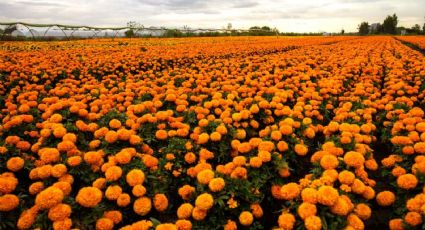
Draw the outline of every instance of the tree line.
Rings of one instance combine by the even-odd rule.
[[[400,34],[404,31],[407,35],[408,34],[416,35],[425,34],[425,22],[422,28],[422,30],[420,24],[416,24],[412,27],[408,28],[401,26],[399,27],[397,26],[399,21],[397,15],[394,13],[393,15],[389,15],[386,17],[382,23],[380,23],[368,24],[370,23],[365,21],[360,23],[358,27],[358,32],[360,35],[377,34]]]

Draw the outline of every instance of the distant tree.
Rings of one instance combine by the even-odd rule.
[[[425,22],[422,28],[422,32],[425,36]]]
[[[135,36],[135,33],[133,29],[128,29],[130,30],[125,31],[125,36],[128,38],[130,38]]]
[[[419,24],[415,24],[411,29],[412,33],[417,34],[421,34],[421,29]]]
[[[263,26],[262,28],[261,26],[261,30],[270,31],[271,31],[271,28],[267,26]]]
[[[341,31],[341,35],[344,35],[345,34],[345,30],[343,28]]]
[[[131,21],[127,22],[127,27],[128,27],[130,28],[126,31],[125,32],[125,36],[128,37],[134,37],[136,34],[136,29],[140,28],[144,28],[142,27],[144,26],[139,23],[134,21]]]
[[[232,24],[230,23],[228,23],[227,28],[228,30],[232,30]]]
[[[367,35],[369,32],[369,23],[367,22],[362,22],[359,26],[358,28],[360,36],[361,35]]]
[[[383,24],[383,32],[389,34],[396,34],[396,30],[398,22],[398,18],[396,14],[394,13],[392,16],[388,15],[384,21]]]

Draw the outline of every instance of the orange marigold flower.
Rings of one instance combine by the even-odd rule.
[[[8,212],[14,209],[18,206],[20,202],[19,198],[15,195],[11,194],[7,194],[0,196],[0,212]]]
[[[118,166],[111,166],[106,170],[105,175],[106,179],[110,181],[115,181],[119,179],[122,175],[122,169]]]
[[[417,226],[423,223],[422,218],[422,217],[420,213],[416,212],[409,212],[405,215],[404,219],[406,223],[412,226]]]
[[[122,188],[118,185],[109,185],[105,192],[105,197],[109,200],[117,200],[119,196],[120,196],[122,192]]]
[[[122,125],[120,121],[117,119],[111,119],[109,122],[109,127],[113,129],[117,129],[121,128],[121,124]]]
[[[129,194],[125,193],[121,193],[118,197],[117,201],[117,205],[120,207],[125,207],[129,205],[131,201],[131,198]]]
[[[177,220],[175,224],[178,230],[191,230],[192,228],[192,223],[188,220]]]
[[[110,210],[112,211],[106,211],[103,216],[113,221],[114,224],[117,224],[121,222],[122,220],[122,213],[120,211],[114,210]]]
[[[215,142],[220,141],[221,139],[221,134],[218,132],[212,132],[210,135],[211,140]]]
[[[16,172],[22,169],[24,165],[25,161],[20,157],[10,157],[6,164],[7,169],[13,172]]]
[[[355,229],[363,229],[365,228],[364,225],[363,221],[356,215],[354,214],[350,214],[347,219],[348,221],[348,226],[350,226]]]
[[[214,175],[215,175],[213,171],[209,169],[205,169],[203,170],[197,174],[197,178],[198,182],[205,185],[209,183],[214,177]]]
[[[48,218],[52,221],[60,221],[70,217],[72,211],[71,207],[67,204],[59,204],[49,209],[48,214]]]
[[[244,226],[248,226],[252,224],[254,219],[252,213],[248,211],[243,211],[239,216],[239,222]]]
[[[60,157],[60,155],[59,151],[55,148],[43,148],[38,151],[38,155],[40,156],[40,160],[47,164],[52,163],[59,161]]]
[[[198,138],[197,144],[203,144],[207,143],[210,137],[209,136],[207,133],[201,133]]]
[[[131,186],[135,186],[139,184],[143,184],[143,183],[145,179],[145,175],[143,171],[139,169],[132,169],[131,171],[127,173],[126,178],[127,183]]]
[[[166,194],[155,194],[154,199],[153,197],[154,206],[157,211],[161,212],[165,211],[168,207],[168,198],[164,195]]]
[[[302,144],[296,144],[294,148],[294,152],[295,151],[297,155],[302,156],[304,156],[308,153],[308,149],[306,145]]]
[[[112,230],[114,226],[114,225],[113,221],[107,218],[101,218],[96,221],[96,230]]]
[[[30,185],[29,189],[29,193],[32,195],[34,195],[40,192],[44,189],[44,185],[43,182],[34,182],[34,183]]]
[[[313,188],[304,188],[301,193],[301,197],[303,201],[303,202],[307,202],[312,204],[316,204],[317,202],[317,190]]]
[[[415,175],[411,174],[406,174],[399,176],[397,179],[397,184],[400,188],[405,189],[407,190],[412,189],[416,187],[418,183],[418,180]]]
[[[337,168],[339,164],[339,160],[333,155],[328,154],[328,155],[323,156],[320,161],[320,165],[321,165],[323,169],[333,169]]]
[[[279,216],[278,220],[278,224],[281,229],[286,230],[292,230],[295,224],[296,219],[295,219],[294,215],[293,215],[289,213],[283,213]]]
[[[393,192],[389,191],[382,191],[377,194],[376,199],[377,203],[381,206],[389,206],[393,204],[396,198]]]
[[[112,143],[116,142],[118,140],[118,136],[117,132],[113,131],[108,131],[105,136],[105,141],[111,144]]]
[[[361,218],[362,220],[366,220],[370,218],[371,214],[371,210],[369,206],[363,203],[359,203],[361,204],[357,204],[354,210],[355,214]]]
[[[160,224],[156,226],[155,230],[177,230],[177,228],[174,224],[168,223],[163,223],[165,224]]]
[[[346,170],[345,170],[341,172],[340,172],[338,176],[338,180],[343,184],[350,185],[354,182],[355,178],[355,174],[350,171]]]
[[[281,195],[283,199],[287,200],[291,200],[296,198],[300,193],[300,189],[298,184],[291,182],[293,183],[289,183],[282,186],[280,190]]]
[[[81,189],[80,189],[76,197],[76,201],[82,206],[88,208],[92,208],[98,205],[101,201],[103,196],[101,190],[97,188],[93,187],[85,187]]]
[[[304,202],[298,207],[297,212],[301,219],[305,220],[308,217],[316,215],[317,211],[316,205],[306,202]]]
[[[193,211],[192,209],[192,215],[193,219],[198,220],[196,221],[200,221],[204,219],[205,219],[205,218],[207,214],[207,210],[204,210],[197,207],[194,207]]]
[[[304,224],[307,230],[318,230],[322,229],[322,225],[321,220],[319,217],[315,216],[310,216],[305,219]]]
[[[177,210],[177,215],[179,219],[189,219],[191,217],[193,209],[193,206],[189,203],[185,203],[181,205],[180,206]]]
[[[263,210],[259,203],[254,203],[250,205],[250,208],[255,218],[261,218],[263,215]]]
[[[318,203],[328,206],[332,206],[337,202],[339,195],[338,191],[334,188],[330,186],[321,186],[318,190]]]
[[[39,207],[37,206],[33,206],[33,207],[22,212],[18,220],[17,224],[17,228],[20,229],[30,229],[36,220],[37,215],[39,211]]]
[[[202,210],[206,210],[210,209],[213,205],[214,200],[213,196],[207,193],[203,193],[196,198],[195,202],[195,206]]]
[[[195,188],[189,185],[186,185],[182,186],[182,187],[178,189],[178,193],[182,198],[184,200],[188,200],[192,195],[195,191]]]
[[[228,220],[226,224],[224,226],[224,230],[237,230],[237,223],[235,221],[229,220]]]
[[[215,178],[211,180],[208,185],[209,189],[213,192],[218,192],[222,190],[225,186],[225,182],[223,178]]]
[[[389,229],[392,230],[403,230],[405,229],[403,225],[403,219],[399,218],[395,219],[393,219],[389,221]]]
[[[48,209],[62,202],[62,201],[64,197],[63,191],[55,187],[51,186],[42,191],[36,196],[35,203],[40,209]]]
[[[344,216],[345,216],[351,211],[351,207],[347,200],[341,197],[340,196],[337,200],[337,201],[331,208],[331,212],[337,215]]]
[[[344,156],[344,162],[349,166],[356,168],[363,166],[364,162],[365,162],[365,158],[364,157],[361,153],[353,151],[348,151]]]
[[[133,210],[134,210],[136,214],[143,216],[147,215],[150,211],[152,207],[152,203],[150,198],[146,197],[140,197],[134,202],[133,206]]]

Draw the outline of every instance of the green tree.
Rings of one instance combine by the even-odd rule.
[[[358,28],[360,36],[361,35],[367,35],[369,32],[369,23],[367,22],[362,22],[359,26]]]
[[[343,28],[341,31],[341,35],[344,35],[345,34],[345,30]]]
[[[383,32],[387,34],[396,34],[396,30],[398,22],[398,18],[396,14],[394,13],[392,16],[390,15],[387,16],[383,23]]]
[[[421,29],[419,24],[415,24],[411,29],[412,33],[417,34],[421,34]]]

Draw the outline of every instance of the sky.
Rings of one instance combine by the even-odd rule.
[[[274,27],[283,32],[339,32],[342,28],[347,32],[356,31],[360,22],[365,21],[371,23],[382,22],[387,15],[396,13],[399,19],[399,25],[410,27],[416,23],[422,26],[425,22],[425,0],[289,0],[156,0],[0,0],[0,22],[6,22],[19,21],[31,23],[49,23],[96,26],[125,26],[128,21],[135,21],[147,27],[152,26],[161,26],[175,28],[179,28],[186,25],[192,28],[225,28],[229,22],[234,28],[246,29],[254,25]]]

